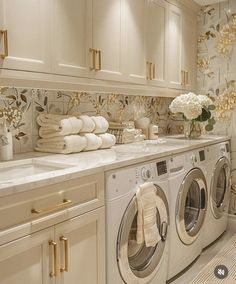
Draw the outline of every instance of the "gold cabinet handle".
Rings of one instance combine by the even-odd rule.
[[[1,58],[4,59],[8,56],[8,34],[7,30],[0,30],[1,34],[2,38],[3,36],[4,44],[4,52],[5,53],[1,54]]]
[[[185,84],[185,71],[183,70],[181,70],[181,85],[184,86]]]
[[[95,55],[96,59],[95,68],[94,70],[96,71],[100,71],[101,69],[101,63],[102,59],[101,58],[101,50],[95,50]],[[97,60],[98,62],[98,68],[97,65]]]
[[[152,67],[153,63],[150,62],[150,66],[149,64],[150,68],[149,72],[150,74],[150,80],[153,80]]]
[[[91,59],[90,70],[95,70],[96,58],[96,53],[95,55],[96,51],[96,50],[92,48],[90,48],[89,51],[91,55]]]
[[[149,68],[150,62],[146,61],[146,79],[149,80],[150,78],[150,66]]]
[[[72,201],[68,199],[64,199],[63,202],[53,207],[46,208],[42,209],[31,209],[31,213],[34,214],[43,214],[48,213],[57,209],[62,208],[72,203]]]
[[[64,243],[64,267],[62,268],[60,268],[60,272],[68,272],[68,239],[66,237],[62,236],[61,238],[60,236],[60,241]]]
[[[153,74],[152,79],[155,79],[156,77],[156,66],[153,62],[153,71],[152,69]]]
[[[50,277],[56,277],[57,275],[57,243],[51,240],[49,242],[49,246],[53,246],[53,272],[52,270],[49,274]]]
[[[188,85],[189,81],[188,71],[186,71],[186,80],[185,84]]]
[[[97,70],[101,70],[102,66],[101,68],[102,60],[101,50],[99,50],[98,53],[99,69]]]

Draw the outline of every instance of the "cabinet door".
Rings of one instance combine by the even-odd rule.
[[[58,74],[82,77],[89,76],[89,64],[90,66],[89,57],[89,48],[92,44],[91,14],[92,4],[91,0],[71,0],[67,1],[63,0],[53,0],[53,11],[54,11],[52,27],[53,42],[52,46],[53,62],[53,72]]]
[[[147,59],[151,64],[151,70],[152,80],[148,82],[152,85],[165,86],[167,77],[166,71],[167,47],[167,38],[168,16],[167,3],[163,0],[151,0],[148,5],[147,28]]]
[[[182,73],[182,18],[182,13],[181,9],[173,5],[169,5],[169,30],[168,35],[169,33],[168,40],[168,75],[169,87],[171,88],[182,89],[183,78]]]
[[[185,88],[189,90],[194,90],[196,87],[196,78],[197,50],[197,20],[196,15],[193,14],[193,12],[186,10],[183,14],[183,46],[182,50],[183,54],[183,67],[186,72],[187,72],[186,83]]]
[[[50,22],[49,23],[51,7],[50,1],[46,0],[0,0],[0,29],[5,32],[0,34],[0,68],[44,72],[50,72],[50,32],[49,30]]]
[[[122,14],[122,8],[123,0],[93,0],[92,11],[92,20],[93,40],[92,47],[96,50],[100,51],[101,61],[99,67],[99,55],[97,52],[96,58],[96,69],[101,69],[94,73],[95,78],[113,80],[122,80],[124,52],[124,42]]]
[[[65,222],[56,226],[55,231],[57,239],[60,244],[60,262],[60,274],[57,279],[57,284],[76,284],[80,283],[87,284],[105,284],[105,228],[104,223],[105,219],[104,212],[104,208],[100,208]]]
[[[145,31],[146,25],[147,1],[143,0],[126,0],[124,8],[126,33],[125,38],[126,36],[126,62],[125,66],[126,68],[126,72],[130,82],[146,84],[146,60],[147,62],[146,55],[146,35]]]
[[[50,262],[51,260],[49,256],[49,241],[53,239],[54,233],[54,229],[48,229],[16,240],[12,242],[0,246],[0,284],[54,284],[54,278],[49,276],[50,272]]]

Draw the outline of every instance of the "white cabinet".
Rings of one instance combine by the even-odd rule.
[[[1,32],[0,37],[0,68],[31,71],[42,72],[50,72],[50,23],[51,1],[45,0],[0,0],[0,28]]]
[[[147,52],[148,69],[147,72],[149,80],[149,85],[166,86],[167,82],[167,63],[166,65],[167,57],[167,51],[168,19],[168,5],[166,1],[162,0],[151,0],[148,5],[147,22],[146,32],[147,40],[147,44],[146,48]]]
[[[53,39],[52,44],[53,72],[57,74],[85,77],[89,76],[89,49],[92,45],[91,9],[92,5],[92,0],[72,0],[68,1],[60,0],[53,0],[52,34]]]
[[[183,10],[183,44],[182,48],[183,62],[183,69],[185,72],[185,89],[189,90],[193,90],[196,89],[196,82],[197,76],[196,72],[197,66],[197,19],[196,15],[192,12],[188,10]]]
[[[49,241],[54,238],[54,229],[49,229],[21,238],[7,244],[0,246],[0,284],[54,284],[54,279],[49,276],[50,271],[51,267],[51,251],[49,247]]]
[[[129,81],[133,83],[146,84],[147,71],[146,64],[147,66],[146,53],[146,21],[147,7],[148,3],[144,0],[126,0],[124,9],[126,32],[126,63],[125,67],[127,76]]]
[[[75,284],[79,283],[88,284],[105,284],[105,260],[104,256],[105,246],[104,208],[101,208],[70,220],[56,226],[55,229],[55,235],[56,241],[59,245],[59,273],[57,278],[56,276],[56,283],[61,284]]]
[[[169,17],[168,50],[168,75],[169,87],[172,88],[181,89],[183,86],[183,80],[182,59],[182,21],[183,23],[182,17],[182,13],[181,9],[176,6],[172,5],[169,5]]]
[[[117,80],[124,80],[123,76],[124,60],[124,29],[123,12],[122,14],[123,6],[123,0],[93,0],[92,9],[92,46],[89,46],[93,49],[90,56],[95,58],[93,76],[98,79]]]
[[[197,52],[197,22],[196,13],[192,12],[191,10],[181,6],[179,7],[170,4],[169,13],[169,40],[168,47],[169,45],[168,58],[168,65],[169,87],[172,88],[187,90],[194,90],[196,87],[196,74]]]
[[[60,224],[16,240],[0,246],[0,283],[3,284],[57,284],[75,284],[79,283],[88,284],[105,284],[105,224],[104,207],[102,207],[72,219]]]

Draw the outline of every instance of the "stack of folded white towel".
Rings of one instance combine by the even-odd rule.
[[[168,225],[168,217],[166,214],[166,210],[165,205],[163,201],[156,193],[157,188],[152,182],[148,182],[140,186],[137,191],[136,196],[138,210],[137,221],[137,232],[136,237],[138,245],[139,244],[145,243],[146,247],[155,247],[157,243],[161,240],[161,238],[159,230],[160,224],[157,224],[157,207],[162,220],[164,219]]]
[[[37,118],[37,122],[40,126],[39,133],[40,138],[37,142],[36,149],[37,151],[57,153],[61,153],[66,154],[92,150],[109,148],[113,146],[116,142],[115,136],[105,132],[108,130],[109,124],[105,118],[101,116],[94,116],[90,117],[86,115],[82,115],[78,118],[74,116],[63,115],[45,114],[40,114]]]

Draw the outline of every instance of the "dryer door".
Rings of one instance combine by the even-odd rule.
[[[120,225],[117,243],[117,260],[120,273],[125,283],[129,284],[136,283],[149,283],[151,279],[153,279],[156,274],[163,259],[166,242],[167,231],[169,220],[168,202],[164,193],[160,187],[156,186],[156,194],[160,197],[163,202],[164,206],[161,211],[157,208],[156,209],[157,222],[161,238],[161,241],[154,247],[146,247],[144,243],[138,245],[136,240],[137,226],[137,216],[138,212],[137,207],[136,197],[134,196],[124,214],[121,225]]]
[[[229,203],[230,185],[231,187],[230,176],[230,164],[227,158],[223,157],[218,160],[214,169],[213,174],[211,186],[210,198],[211,206],[212,211],[215,218],[218,219],[222,217],[225,211],[227,211]]]
[[[195,168],[188,173],[185,177],[181,185],[178,196],[176,206],[176,225],[178,234],[180,239],[183,243],[188,245],[192,243],[196,240],[199,235],[201,229],[205,218],[207,202],[207,188],[206,181],[205,177],[203,173],[199,168]]]

